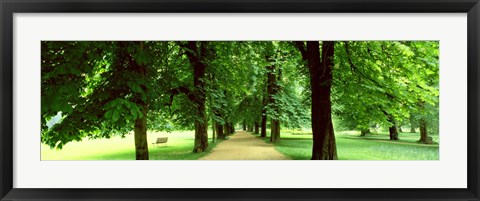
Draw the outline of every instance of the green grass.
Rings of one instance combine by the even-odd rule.
[[[439,144],[427,145],[416,143],[419,138],[419,133],[399,133],[400,140],[393,142],[389,140],[388,133],[382,132],[363,137],[360,137],[358,132],[351,131],[347,132],[336,132],[337,154],[340,160],[439,160]],[[312,146],[312,137],[311,132],[282,130],[280,142],[274,144],[276,149],[280,152],[289,157],[296,160],[309,160],[311,156]],[[434,142],[439,143],[439,136],[432,136]],[[265,141],[269,141],[268,135]]]
[[[363,137],[360,137],[358,132],[352,131],[346,132],[336,132],[337,153],[340,160],[439,160],[439,144],[429,145],[420,144],[416,142],[419,138],[419,133],[399,133],[400,140],[393,142],[389,140],[388,133],[382,132]],[[61,150],[53,150],[45,145],[41,145],[41,160],[135,160],[135,154],[133,134],[129,134],[125,138],[115,137],[108,139],[85,140],[80,142],[73,142],[69,143]],[[149,154],[151,160],[195,160],[208,154],[219,142],[211,143],[211,134],[209,131],[209,147],[206,153],[192,153],[194,140],[194,131],[176,131],[171,133],[161,132],[148,132]],[[277,150],[290,158],[297,160],[309,160],[311,156],[312,142],[312,136],[310,131],[286,130],[282,130],[280,142],[274,144]],[[169,137],[168,142],[166,146],[157,146],[151,144],[159,137]],[[439,142],[438,136],[432,136],[435,142]],[[264,140],[268,142],[269,136]],[[267,129],[267,134],[271,133]]]
[[[113,137],[109,139],[100,139],[90,140],[86,139],[80,142],[71,142],[65,145],[62,150],[51,149],[46,145],[41,144],[41,159],[44,160],[135,160],[135,153],[134,138],[133,134],[128,134],[125,138],[117,137]],[[149,156],[150,160],[195,160],[206,155],[214,148],[218,141],[215,143],[211,143],[211,133],[209,133],[209,146],[207,152],[201,153],[192,153],[194,141],[194,131],[176,131],[171,133],[161,132],[148,132]],[[167,137],[169,138],[166,146],[162,145],[154,145],[151,143],[155,142],[158,137]]]

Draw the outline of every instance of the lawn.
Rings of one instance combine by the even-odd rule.
[[[125,138],[117,137],[113,137],[109,139],[97,139],[93,140],[85,139],[80,142],[71,142],[65,145],[62,150],[50,149],[47,145],[41,144],[41,160],[135,160],[135,155],[134,138],[133,134],[128,134]],[[195,160],[208,154],[217,143],[212,144],[211,135],[209,131],[209,144],[208,151],[203,153],[192,153],[194,141],[194,131],[176,131],[171,133],[163,132],[148,132],[149,156],[150,160]],[[158,137],[168,137],[168,141],[166,145],[152,145]]]
[[[388,133],[382,132],[363,137],[360,137],[358,132],[352,131],[336,132],[336,139],[338,156],[340,160],[439,160],[439,144],[429,145],[420,144],[416,142],[419,137],[419,133],[399,133],[400,140],[395,142],[389,140]],[[98,139],[92,140],[86,139],[80,142],[71,142],[64,146],[62,150],[51,149],[46,145],[41,145],[41,160],[134,160],[135,156],[134,141],[133,134],[129,134],[125,138],[117,137],[113,137],[109,139]],[[219,141],[212,143],[211,132],[209,132],[209,147],[207,152],[201,153],[192,153],[194,136],[194,131],[175,131],[170,133],[164,132],[148,132],[149,154],[150,160],[195,160],[208,154],[215,146]],[[297,160],[309,160],[311,156],[312,142],[312,136],[310,131],[281,130],[281,141],[275,144],[276,149],[288,157]],[[167,145],[151,145],[159,137],[169,137]],[[439,142],[438,136],[432,136],[435,142]],[[268,142],[269,136],[264,140]],[[269,129],[266,134],[270,134]]]
[[[364,137],[360,137],[358,132],[352,131],[336,132],[337,153],[340,160],[439,160],[439,148],[438,144],[429,145],[421,144],[416,142],[419,138],[419,133],[399,133],[400,140],[395,142],[390,141],[387,132],[381,132]],[[305,132],[289,130],[282,130],[280,142],[276,143],[275,147],[278,151],[291,158],[297,160],[309,160],[311,156],[312,146],[312,137],[311,132]],[[440,142],[438,136],[431,136],[436,143]],[[268,142],[268,135],[265,141]]]

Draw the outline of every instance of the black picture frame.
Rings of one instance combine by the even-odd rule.
[[[1,20],[1,43],[0,70],[1,82],[0,92],[1,96],[0,115],[0,194],[1,200],[146,200],[470,200],[479,200],[479,140],[478,136],[479,92],[479,16],[480,6],[477,0],[342,0],[230,0],[226,1],[216,0],[88,0],[81,1],[53,0],[0,0]],[[147,12],[186,13],[210,12],[215,13],[254,13],[258,12],[275,13],[314,13],[318,12],[339,13],[467,13],[468,23],[468,155],[468,187],[464,189],[209,189],[205,188],[201,189],[33,189],[13,188],[13,105],[13,13],[145,13]]]

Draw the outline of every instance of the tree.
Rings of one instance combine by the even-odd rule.
[[[270,66],[267,69],[267,85],[268,99],[268,104],[266,105],[267,115],[271,120],[271,129],[270,142],[274,143],[280,141],[280,122],[282,122],[282,127],[289,128],[300,128],[304,126],[309,126],[308,110],[304,110],[305,106],[301,102],[301,96],[299,88],[302,76],[298,76],[298,65],[301,64],[301,56],[296,49],[286,42],[280,42],[274,41],[272,44],[273,50],[270,57],[268,57]]]
[[[379,124],[388,127],[392,141],[398,139],[397,123],[403,123],[408,119],[417,118],[420,109],[417,103],[419,99],[432,101],[438,100],[438,91],[434,88],[435,84],[431,83],[429,87],[424,83],[429,80],[438,81],[437,58],[438,52],[434,50],[438,42],[422,41],[413,42],[391,41],[374,41],[362,42],[344,41],[341,49],[337,47],[336,60],[338,68],[334,82],[334,92],[335,112],[342,121],[355,122],[359,130],[367,128],[373,124]]]
[[[267,97],[269,96],[264,95],[262,101],[262,107],[261,114],[262,112],[261,127],[261,135],[259,135],[263,138],[266,137],[267,121],[267,108],[266,110],[267,102]]]
[[[268,79],[267,83],[268,105],[270,108],[271,117],[271,129],[270,142],[278,142],[280,137],[280,123],[276,113],[278,113],[278,107],[276,106],[276,102],[275,95],[277,95],[278,91],[278,85],[276,84],[278,71],[279,71],[273,63],[268,66],[267,67],[267,75]]]
[[[208,50],[208,42],[203,41],[201,42],[193,41],[189,41],[185,44],[180,42],[180,44],[184,49],[190,63],[193,69],[193,89],[191,90],[186,87],[177,88],[172,90],[172,94],[177,94],[181,92],[186,94],[190,101],[194,104],[195,110],[194,114],[195,114],[194,124],[195,126],[195,141],[193,151],[194,153],[203,152],[207,150],[208,144],[207,123],[208,123],[206,112],[206,84],[205,86],[206,78],[206,65],[208,62],[207,54],[213,54]]]
[[[42,126],[42,142],[60,150],[65,144],[71,141],[81,141],[84,137],[95,138],[108,138],[115,134],[123,136],[133,128],[135,137],[136,160],[149,160],[148,147],[146,139],[147,121],[149,106],[152,102],[152,97],[159,96],[156,90],[151,90],[153,85],[160,81],[156,79],[162,71],[158,69],[153,70],[154,62],[148,58],[153,58],[146,49],[162,49],[153,44],[141,42],[42,42],[42,125],[54,115],[61,113],[62,120],[50,128]]]
[[[313,139],[312,160],[333,160],[337,159],[336,145],[331,115],[331,105],[330,96],[332,80],[332,74],[334,51],[335,42],[329,41],[322,41],[322,54],[320,59],[320,46],[318,41],[307,41],[306,48],[304,42],[295,42],[296,45],[307,65],[309,70],[310,76],[311,102],[312,107],[311,111],[312,129]]]
[[[416,95],[415,110],[417,115],[413,118],[419,119],[420,134],[420,138],[419,142],[427,144],[433,144],[432,138],[428,136],[428,130],[438,133],[438,124],[439,114],[438,110],[439,98],[438,100],[439,92],[439,61],[438,63],[439,46],[438,42],[433,42],[427,41],[425,42],[405,42],[405,43],[413,53],[414,57],[409,60],[409,64],[415,69],[414,79],[415,83],[411,85],[410,93],[415,94]],[[426,129],[429,124],[431,129]]]
[[[139,42],[135,41],[106,42],[42,42],[42,142],[59,149],[71,141],[79,141],[85,138],[108,138],[116,135],[123,136],[133,131],[137,159],[148,159],[147,130],[195,129],[193,152],[204,152],[208,147],[207,129],[209,122],[214,128],[215,138],[222,139],[234,132],[235,126],[243,125],[245,129],[266,138],[267,126],[271,129],[270,142],[279,142],[281,128],[312,127],[313,138],[312,159],[337,159],[332,113],[342,128],[359,130],[361,135],[367,135],[371,128],[388,128],[391,140],[398,140],[398,125],[410,124],[412,128],[420,127],[420,143],[432,143],[430,135],[438,133],[438,98],[439,94],[438,61],[438,41],[323,41],[292,42],[278,41],[250,41],[246,42],[200,41]],[[59,119],[51,124],[53,118]]]
[[[416,122],[414,117],[411,113],[410,115],[410,119],[409,117],[410,125],[410,133],[416,133],[415,129],[417,126],[416,127]]]

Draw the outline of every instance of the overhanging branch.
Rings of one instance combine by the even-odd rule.
[[[344,45],[347,54],[348,60],[348,62],[353,71],[353,72],[357,73],[364,78],[375,84],[376,86],[380,88],[385,89],[385,87],[375,80],[367,76],[361,71],[356,67],[352,60],[350,51],[348,42],[346,41],[345,40]],[[383,92],[385,95],[391,99],[396,99],[396,97],[392,94],[385,92]]]
[[[174,96],[180,94],[185,94],[189,100],[194,101],[195,101],[195,97],[193,93],[189,88],[185,86],[181,86],[176,88],[170,89],[170,102],[166,104],[168,105],[166,106],[171,106],[173,103]]]

